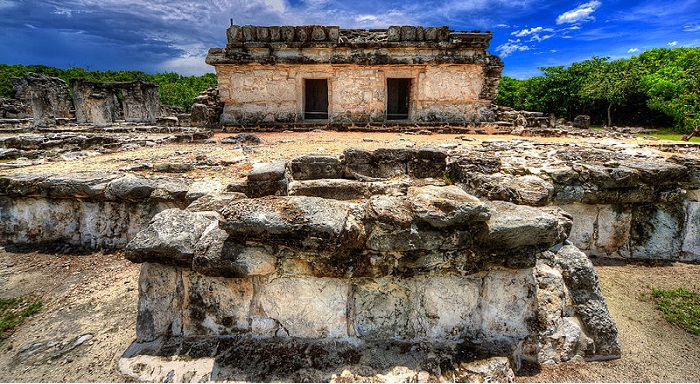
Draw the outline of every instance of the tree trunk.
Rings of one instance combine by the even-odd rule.
[[[611,110],[613,105],[614,104],[610,103],[607,109],[608,126],[612,127],[611,112]]]

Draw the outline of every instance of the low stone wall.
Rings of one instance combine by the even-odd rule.
[[[164,210],[128,244],[124,256],[143,265],[139,285],[139,309],[135,353],[127,353],[121,365],[122,371],[139,378],[144,366],[154,367],[153,355],[162,354],[163,340],[185,338],[254,337],[244,342],[273,355],[275,347],[299,340],[336,341],[358,355],[364,354],[368,345],[391,341],[413,348],[444,348],[439,357],[418,356],[413,368],[441,376],[432,364],[453,369],[468,360],[456,351],[469,345],[479,345],[491,356],[505,356],[517,365],[524,360],[539,363],[565,362],[578,356],[590,359],[607,359],[620,357],[616,326],[609,315],[591,263],[583,253],[565,241],[571,227],[571,218],[559,208],[536,208],[504,202],[482,202],[455,186],[408,187],[405,195],[378,195],[352,202],[305,196],[269,196],[249,199],[237,194],[224,204],[196,203],[187,210]],[[227,359],[227,366],[198,373],[210,378],[222,369],[240,373],[241,364]],[[338,365],[353,370],[353,358],[339,359]],[[216,350],[209,348],[203,354],[208,358],[223,359]],[[398,359],[399,352],[388,353],[387,360]],[[241,380],[233,374],[216,380]]]
[[[53,175],[37,173],[0,176],[0,238],[3,244],[28,244],[33,245],[59,242],[94,249],[122,249],[157,213],[169,208],[184,207],[187,203],[188,185],[181,180],[168,178],[150,179],[114,172],[97,172]]]

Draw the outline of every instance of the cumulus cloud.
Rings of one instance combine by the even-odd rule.
[[[669,45],[667,46],[674,47],[678,45],[678,41],[673,41],[666,44]]]
[[[626,52],[629,53],[634,53],[639,52],[639,49],[635,47],[636,48],[631,48]]]
[[[597,0],[593,0],[586,3],[580,5],[573,9],[563,13],[557,17],[556,22],[558,25],[563,24],[574,24],[581,23],[593,20],[595,18],[591,15],[601,6],[602,6],[602,2]]]
[[[516,52],[521,51],[525,51],[533,49],[526,45],[522,44],[520,39],[512,40],[514,39],[508,39],[508,42],[501,45],[496,48],[497,53],[503,58],[507,57]]]

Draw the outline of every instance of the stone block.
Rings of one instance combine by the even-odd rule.
[[[275,272],[277,259],[267,248],[260,246],[248,246],[238,242],[234,239],[230,239],[226,232],[217,228],[213,228],[204,233],[195,246],[195,251],[192,263],[193,270],[206,276],[236,278],[253,276],[268,275]]]
[[[594,239],[596,235],[596,231],[598,216],[598,206],[585,204],[559,204],[558,206],[572,216],[572,226],[569,237],[566,239],[578,248],[582,250],[595,252]]]
[[[316,25],[318,26],[313,26],[311,33],[311,40],[316,41],[322,41],[327,40],[326,32],[324,26],[320,26]]]
[[[411,322],[417,337],[426,337],[430,339],[448,340],[471,339],[477,336],[480,329],[481,321],[481,312],[479,308],[482,279],[478,276],[470,276],[465,278],[441,276],[427,278],[415,278],[416,287],[414,295],[419,296],[417,307],[411,318]]]
[[[280,42],[282,38],[281,32],[281,28],[278,26],[270,26],[269,29],[269,37],[271,42]]]
[[[428,41],[436,41],[437,39],[437,29],[434,27],[426,27],[424,32],[425,40]]]
[[[292,177],[296,180],[331,179],[338,179],[342,177],[342,165],[337,157],[329,156],[318,156],[310,155],[308,156],[304,156],[293,159],[291,163]]]
[[[536,208],[504,202],[493,201],[487,203],[491,213],[491,217],[488,223],[489,229],[488,239],[484,245],[496,249],[515,249],[530,246],[538,246],[546,249],[566,239],[569,235],[573,221],[564,211],[545,208]]]
[[[327,26],[326,29],[327,36],[329,41],[334,42],[338,42],[340,35],[340,28],[337,26]]]
[[[286,336],[306,338],[342,338],[348,336],[347,330],[348,326],[346,314],[348,303],[349,284],[346,280],[325,278],[277,278],[263,284],[259,300],[260,308],[265,316],[275,320],[279,324],[280,330],[277,336]]]
[[[299,247],[310,250],[327,249],[336,249],[341,246],[345,249],[355,249],[363,243],[359,226],[356,222],[363,219],[354,215],[361,207],[357,204],[313,197],[292,196],[288,197],[270,197],[260,199],[247,199],[232,202],[221,211],[225,221],[219,226],[228,232],[233,238],[268,242],[270,244],[279,244]]]
[[[509,339],[522,339],[530,333],[527,319],[534,317],[535,302],[532,298],[533,292],[522,287],[534,287],[534,280],[532,269],[525,269],[516,271],[500,271],[496,270],[488,272],[484,278],[481,302],[481,331],[488,340]]]
[[[257,39],[255,40],[262,42],[269,42],[270,40],[269,35],[269,31],[268,27],[259,26],[257,27],[256,28],[256,35]]]
[[[176,267],[146,262],[142,264],[138,282],[139,294],[138,309],[136,327],[136,333],[137,341],[142,342],[152,341],[164,335],[182,335],[182,316],[184,297],[184,290],[182,278],[182,270]]]
[[[168,209],[156,215],[151,222],[148,227],[139,232],[136,236],[125,248],[124,256],[135,263],[151,261],[189,266],[195,253],[195,245],[208,227],[217,227],[218,219],[213,212],[193,212],[176,209]]]
[[[427,223],[435,228],[460,227],[464,228],[475,222],[482,222],[489,219],[489,208],[477,198],[464,192],[461,188],[454,186],[439,187],[435,186],[427,186],[425,187],[412,187],[408,189],[407,197],[411,203],[411,207],[417,220]]]
[[[685,206],[687,214],[687,218],[685,222],[685,234],[683,239],[682,248],[683,253],[682,258],[684,260],[691,260],[695,261],[700,260],[700,203],[696,202],[687,202]]]
[[[369,197],[372,193],[367,182],[362,182],[354,180],[340,179],[322,179],[318,180],[292,181],[289,185],[288,195],[292,196],[313,196],[339,200],[355,200]]]
[[[401,29],[401,41],[415,41],[416,39],[416,31],[414,26],[402,26]]]
[[[289,180],[288,163],[284,161],[280,161],[272,163],[258,163],[254,164],[252,169],[248,176],[246,194],[250,197],[259,197],[273,195],[280,196],[284,196],[288,194],[288,184]]]
[[[253,285],[251,279],[237,279],[203,276],[191,271],[183,272],[183,283],[185,293],[183,309],[182,336],[225,336],[250,331],[249,312],[253,295]]]
[[[401,40],[401,27],[399,26],[389,26],[387,30],[387,41],[392,42],[397,42]]]
[[[441,150],[429,148],[422,148],[417,151],[416,156],[407,163],[407,174],[412,177],[417,178],[440,178],[444,176],[447,166],[446,162],[447,154]]]
[[[573,123],[573,127],[581,129],[589,129],[591,121],[591,120],[590,116],[586,115],[577,115],[574,119]]]
[[[354,331],[357,337],[370,340],[375,339],[391,339],[396,338],[409,340],[415,338],[409,326],[409,315],[412,309],[412,298],[407,287],[402,286],[400,282],[393,279],[355,279],[352,285],[352,305],[353,313],[351,317],[353,321]]]
[[[598,211],[597,230],[597,234],[595,244],[597,251],[609,256],[612,255],[617,255],[625,257],[629,257],[629,245],[632,217],[631,211],[629,207],[617,205],[602,205]]]
[[[566,244],[558,250],[553,260],[557,267],[561,270],[564,281],[570,294],[576,315],[584,325],[587,335],[595,342],[595,347],[587,350],[586,358],[607,359],[619,358],[621,354],[621,348],[617,337],[618,333],[615,323],[610,314],[604,297],[600,288],[597,275],[591,262],[586,255],[574,247]]]
[[[683,206],[646,204],[633,206],[630,236],[629,257],[637,259],[677,259],[680,253],[683,239],[682,232],[685,220],[685,214]]]
[[[237,25],[234,25],[229,28],[228,28],[226,33],[227,35],[227,40],[228,44],[240,43],[242,40],[242,27]]]

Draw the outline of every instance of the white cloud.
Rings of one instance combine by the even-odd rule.
[[[631,48],[626,52],[629,53],[634,53],[639,52],[639,49],[635,47],[636,48]]]
[[[529,42],[535,41],[540,42],[555,36],[553,33],[546,35],[541,35],[541,33],[546,32],[554,32],[554,29],[550,28],[544,28],[540,26],[529,29],[526,28],[519,31],[515,31],[510,34],[516,37],[525,37],[530,36]]]
[[[688,24],[683,27],[683,31],[686,32],[696,32],[700,31],[700,24],[695,23],[693,24]]]
[[[519,31],[515,31],[510,34],[517,37],[525,37],[525,36],[538,34],[542,32],[554,32],[554,29],[550,28],[544,28],[540,26],[541,27],[537,27],[529,29],[523,29]]]
[[[573,9],[569,11],[565,12],[557,17],[556,22],[558,25],[563,24],[572,24],[586,22],[594,19],[592,13],[596,11],[603,3],[597,0],[593,0],[586,3],[580,5]]]
[[[508,42],[501,45],[496,48],[497,53],[503,58],[507,57],[513,53],[520,51],[525,51],[533,49],[528,46],[522,44],[520,39],[515,40],[509,39]]]
[[[666,44],[669,45],[667,46],[674,47],[678,45],[678,41],[673,41]]]

